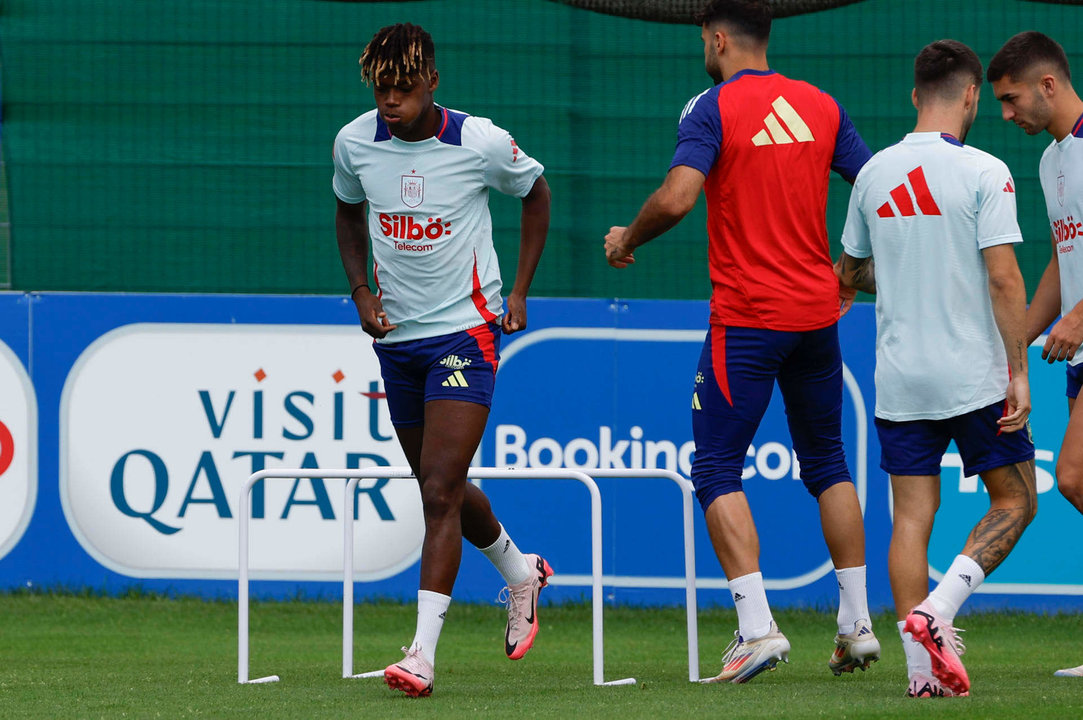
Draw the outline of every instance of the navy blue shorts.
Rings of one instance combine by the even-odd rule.
[[[897,422],[876,418],[875,422],[882,450],[880,467],[891,475],[930,476],[940,475],[942,458],[952,440],[956,442],[963,464],[963,474],[970,476],[989,470],[1031,460],[1035,455],[1029,424],[1022,430],[1014,432],[1001,432],[997,422],[1004,414],[1004,404],[999,402],[963,415],[941,420],[920,420]]]
[[[1067,381],[1067,397],[1072,398],[1077,398],[1083,385],[1083,362],[1074,366],[1070,365],[1066,369]]]
[[[494,324],[486,324],[451,334],[397,343],[373,343],[380,363],[392,424],[397,427],[415,427],[424,424],[424,406],[427,401],[441,399],[463,400],[490,407],[499,357],[500,327]]]
[[[776,382],[781,390],[794,449],[799,459],[803,483],[815,498],[835,483],[852,481],[845,460],[841,433],[842,389],[842,363],[836,323],[822,329],[800,333],[751,328],[711,326],[701,352],[693,398],[693,432],[696,450],[691,474],[701,506],[705,511],[718,496],[741,490],[745,455],[767,408]]]

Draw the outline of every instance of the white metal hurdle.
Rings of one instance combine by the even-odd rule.
[[[362,678],[382,676],[382,670],[353,674],[353,528],[352,496],[360,479],[413,477],[409,467],[375,467],[346,470],[287,469],[265,470],[252,474],[241,490],[239,507],[238,642],[238,682],[242,684],[278,682],[277,674],[249,680],[249,587],[248,548],[249,496],[254,483],[267,478],[348,478],[344,496],[343,665],[342,678]],[[636,683],[634,677],[605,682],[604,677],[604,653],[601,526],[601,506],[599,489],[590,475],[578,470],[555,469],[471,468],[470,477],[476,479],[508,479],[521,478],[578,480],[587,487],[591,498],[591,568],[593,643],[593,679],[595,685],[623,685]],[[665,470],[593,470],[592,474],[602,477],[663,477],[676,481],[683,494],[683,502],[689,668],[689,680],[695,682],[699,679],[698,660],[698,635],[695,588],[695,573],[691,483],[675,473]],[[559,574],[549,582],[560,585]]]

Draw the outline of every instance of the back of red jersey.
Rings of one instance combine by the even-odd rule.
[[[831,266],[825,216],[829,175],[833,168],[851,182],[871,154],[838,102],[814,86],[767,71],[744,71],[691,101],[682,117],[673,165],[689,165],[706,174],[710,271],[712,284],[711,317],[712,324],[799,331],[818,329],[837,321],[839,308],[838,285]]]

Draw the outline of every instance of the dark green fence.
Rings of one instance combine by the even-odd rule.
[[[617,274],[603,262],[602,239],[610,224],[626,224],[669,167],[678,116],[687,99],[707,87],[698,28],[604,15],[546,0],[460,0],[356,3],[315,0],[5,0],[0,7],[3,96],[3,149],[10,202],[11,246],[11,287],[23,290],[68,290],[341,293],[346,289],[334,242],[330,152],[338,128],[371,107],[371,94],[359,81],[357,60],[364,43],[379,26],[398,21],[419,22],[434,34],[442,80],[437,100],[453,108],[488,117],[513,132],[522,147],[545,163],[554,198],[552,232],[533,292],[538,295],[703,298],[708,294],[702,206],[672,233],[643,249],[636,268]],[[776,70],[823,86],[843,103],[873,150],[894,142],[913,127],[910,98],[912,57],[925,43],[948,36],[967,42],[987,61],[1006,38],[1022,29],[1040,29],[1062,41],[1082,76],[1083,8],[1012,0],[866,0],[842,8],[777,20],[769,54]],[[1032,138],[1000,120],[997,104],[986,86],[980,117],[967,141],[1006,160],[1017,179],[1020,218],[1027,240],[1019,253],[1031,292],[1049,256],[1048,232],[1036,168],[1049,136]],[[494,219],[507,279],[514,272],[518,202],[493,196]],[[828,221],[833,238],[840,233],[849,187],[835,179]]]

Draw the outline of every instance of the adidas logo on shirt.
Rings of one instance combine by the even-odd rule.
[[[456,370],[450,374],[446,380],[441,383],[442,386],[447,387],[469,387],[464,375],[462,374],[461,370]]]
[[[764,119],[765,129],[761,130],[752,137],[752,142],[756,146],[791,144],[795,142],[814,142],[814,137],[807,125],[796,111],[783,96],[779,96],[772,104],[773,112],[768,113]]]
[[[892,201],[886,202],[877,209],[877,215],[882,218],[907,217],[913,217],[918,215],[933,216],[941,215],[940,209],[932,196],[921,165],[907,174],[908,183],[904,182],[889,192]],[[891,206],[894,201],[895,209]]]
[[[1011,179],[1009,178],[1004,188],[1003,187],[1003,192],[1010,193],[1014,193],[1015,191],[1014,185]]]

